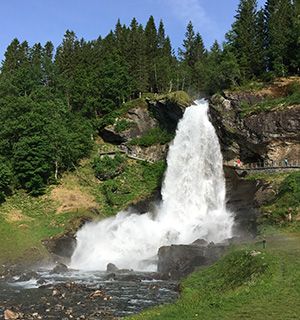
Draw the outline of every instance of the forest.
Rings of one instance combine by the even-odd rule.
[[[72,170],[81,159],[89,154],[93,145],[93,138],[102,127],[107,119],[127,101],[140,97],[144,93],[159,93],[185,90],[193,96],[206,96],[225,89],[241,86],[253,81],[271,81],[276,77],[282,77],[300,74],[300,0],[267,0],[264,8],[258,9],[256,0],[241,0],[237,9],[234,23],[226,35],[224,43],[220,44],[216,42],[208,50],[203,42],[201,35],[190,22],[187,26],[182,46],[178,51],[172,47],[170,38],[166,35],[163,21],[157,23],[152,15],[144,27],[134,17],[129,26],[124,25],[118,20],[114,29],[106,36],[90,41],[78,39],[73,31],[67,30],[61,43],[56,50],[50,41],[43,45],[39,43],[29,46],[28,42],[13,39],[7,49],[1,66],[0,81],[0,118],[2,124],[0,130],[0,202],[15,189],[21,188],[33,195],[42,194],[47,184],[55,182],[65,170]]]

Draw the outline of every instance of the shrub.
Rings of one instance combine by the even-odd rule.
[[[169,142],[174,138],[174,134],[169,133],[165,130],[160,128],[153,128],[148,131],[144,136],[137,138],[132,139],[130,142],[131,145],[136,145],[140,146],[147,147],[151,146],[155,144],[164,144]]]
[[[115,125],[115,131],[119,133],[124,131],[128,129],[132,126],[133,123],[129,121],[126,119],[121,119],[117,121]]]
[[[94,170],[95,175],[98,179],[103,180],[111,179],[122,173],[124,169],[125,159],[124,157],[117,153],[114,157],[104,156],[100,158],[98,157],[93,160],[93,162],[92,166]]]

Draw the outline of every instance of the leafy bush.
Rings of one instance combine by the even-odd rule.
[[[128,205],[140,200],[142,200],[148,197],[160,187],[166,165],[164,161],[159,161],[154,163],[150,163],[139,161],[132,162],[129,161],[122,173],[114,179],[105,181],[100,186],[100,191],[103,195],[105,200],[103,210],[106,214],[111,215],[128,207]]]
[[[153,128],[148,131],[144,136],[137,138],[132,139],[130,142],[131,145],[136,145],[140,146],[147,147],[151,146],[155,144],[164,144],[170,142],[174,137],[174,135],[167,132],[167,131],[160,128]]]
[[[107,155],[100,158],[98,157],[94,159],[92,166],[94,170],[95,174],[95,175],[98,179],[103,180],[111,179],[122,173],[124,169],[125,159],[124,157],[117,153],[115,156],[111,157],[107,156]]]
[[[281,222],[286,219],[288,213],[295,214],[299,213],[300,203],[300,172],[295,172],[288,175],[280,184],[278,190],[278,194],[276,198],[270,203],[264,207],[264,211],[268,214],[266,220],[266,222],[276,223]]]
[[[124,131],[128,129],[132,126],[133,123],[129,121],[126,119],[121,119],[117,121],[115,125],[115,131],[119,133]]]

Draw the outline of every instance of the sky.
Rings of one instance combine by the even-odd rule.
[[[195,31],[199,31],[203,38],[205,45],[209,48],[215,40],[222,42],[234,19],[239,0],[107,0],[7,0],[0,0],[0,62],[3,58],[5,50],[13,38],[17,38],[21,41],[27,40],[31,46],[37,42],[44,43],[49,40],[53,42],[56,47],[60,44],[66,29],[73,30],[79,38],[83,37],[87,40],[97,39],[99,35],[104,36],[115,26],[118,18],[124,23],[128,25],[134,16],[139,22],[145,25],[150,15],[154,16],[157,26],[161,18],[164,22],[166,34],[170,36],[172,45],[175,50],[182,45],[187,23],[191,20],[194,26]],[[264,4],[265,0],[258,0],[259,7]]]

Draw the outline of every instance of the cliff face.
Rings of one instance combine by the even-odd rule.
[[[218,95],[213,96],[210,101],[210,117],[217,131],[221,144],[222,151],[225,161],[231,161],[237,159],[241,159],[243,163],[248,163],[262,161],[281,161],[286,157],[289,161],[298,160],[300,156],[300,105],[296,105],[283,108],[278,107],[272,110],[259,112],[259,113],[242,116],[242,107],[243,103],[254,104],[263,100],[265,97],[259,94],[247,93],[224,93],[222,96]]]
[[[178,122],[182,117],[186,108],[193,102],[185,92],[179,91],[164,95],[153,95],[144,99],[140,99],[134,106],[127,110],[123,115],[118,117],[113,124],[107,126],[101,130],[100,134],[105,142],[112,143],[120,146],[121,149],[140,158],[152,161],[156,161],[165,159],[168,151],[168,144],[176,130]],[[152,142],[144,143],[136,143],[137,139],[142,139],[150,135],[152,135]],[[170,139],[163,137],[159,135],[168,135]],[[153,136],[155,133],[155,139]]]

